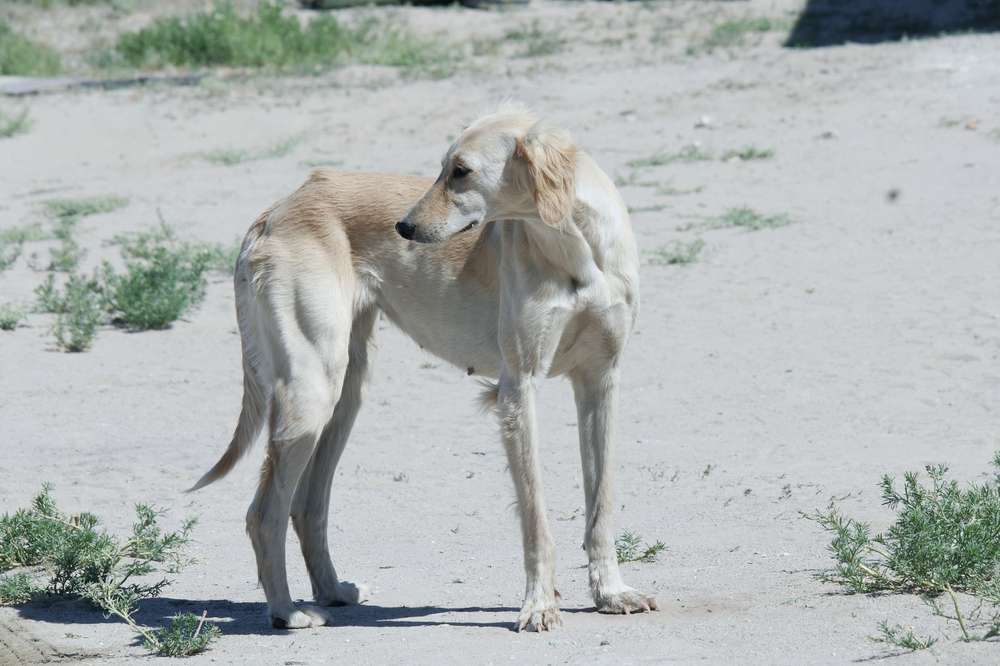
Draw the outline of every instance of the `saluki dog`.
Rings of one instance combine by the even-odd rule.
[[[297,191],[261,215],[246,234],[235,270],[235,299],[243,352],[244,390],[241,414],[228,450],[192,489],[203,487],[227,473],[269,422],[267,452],[258,488],[247,515],[247,526],[273,626],[291,629],[324,624],[331,618],[314,606],[294,606],[286,579],[285,546],[289,515],[299,539],[318,606],[360,603],[365,588],[339,580],[328,551],[327,527],[332,478],[362,401],[374,324],[380,310],[425,349],[486,381],[485,402],[495,409],[516,493],[523,540],[526,593],[516,628],[541,632],[561,624],[555,580],[555,550],[547,521],[541,481],[533,383],[536,377],[568,376],[576,399],[586,510],[585,544],[592,595],[598,611],[624,614],[657,609],[655,599],[623,583],[612,536],[613,449],[620,360],[639,308],[638,256],[626,206],[610,179],[567,133],[514,106],[506,105],[471,124],[446,152],[438,179],[318,170]]]

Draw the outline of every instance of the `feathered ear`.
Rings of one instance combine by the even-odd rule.
[[[544,127],[537,124],[530,129],[525,137],[517,140],[515,156],[525,162],[534,192],[534,199],[540,217],[544,223],[555,226],[571,215],[575,199],[575,185],[576,147],[570,135],[562,130]]]

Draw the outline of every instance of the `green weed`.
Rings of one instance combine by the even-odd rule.
[[[643,562],[647,563],[654,562],[659,554],[667,547],[661,540],[651,545],[643,543],[642,538],[637,534],[626,530],[616,539],[615,544],[617,559],[619,563],[634,562]]]
[[[763,149],[752,146],[746,146],[740,149],[730,150],[724,153],[720,159],[723,161],[742,161],[763,160],[772,158],[775,155],[773,149]]]
[[[151,637],[146,638],[145,645],[148,650],[162,656],[183,657],[194,655],[204,651],[211,642],[221,636],[221,631],[217,626],[205,622],[205,615],[200,617],[191,613],[185,613],[174,616],[168,626],[152,633]]]
[[[991,480],[961,488],[955,480],[946,479],[947,467],[941,465],[924,467],[930,484],[924,484],[917,473],[907,472],[900,487],[889,475],[882,476],[882,503],[896,513],[894,520],[885,532],[873,534],[869,524],[844,516],[832,504],[826,512],[804,515],[834,535],[829,548],[836,567],[820,575],[822,580],[838,584],[855,593],[888,592],[922,594],[932,598],[947,595],[965,640],[980,640],[1000,635],[1000,455],[999,451],[992,460],[996,470]],[[971,614],[963,614],[955,592],[965,592],[978,600],[980,606]],[[970,632],[969,619],[988,625],[985,633],[977,635]],[[937,614],[948,617],[935,602],[931,602]],[[988,612],[984,622],[981,615],[985,607]]]
[[[674,240],[661,247],[649,252],[649,265],[686,265],[695,262],[705,246],[704,241],[700,239],[690,241]]]
[[[29,574],[21,572],[16,574],[0,577],[0,606],[10,605],[23,603],[31,600],[38,590]]]
[[[25,312],[23,308],[9,304],[0,305],[0,330],[11,331],[16,329],[16,328],[24,318]]]
[[[705,161],[713,159],[710,153],[706,152],[698,145],[693,144],[684,147],[679,151],[675,153],[660,152],[645,158],[635,159],[628,162],[627,165],[632,168],[639,168],[656,167],[671,164],[677,162],[688,162]]]
[[[19,34],[4,20],[0,19],[0,75],[29,76],[41,76],[58,74],[61,69],[61,64],[59,56],[53,49],[35,42]]]
[[[757,212],[747,207],[736,207],[728,210],[713,221],[712,226],[719,227],[738,227],[753,231],[776,228],[788,225],[792,222],[791,218],[786,214],[766,215]]]
[[[10,115],[0,112],[0,138],[9,138],[27,132],[30,128],[32,123],[29,117],[28,111],[25,107],[18,114]]]
[[[891,626],[884,619],[879,625],[879,634],[870,638],[876,642],[880,642],[910,651],[917,651],[927,649],[936,643],[937,639],[931,636],[921,637],[915,635],[912,628],[907,628],[897,624]]]

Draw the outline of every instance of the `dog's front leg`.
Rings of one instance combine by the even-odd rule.
[[[590,584],[595,605],[600,612],[624,614],[657,609],[656,599],[624,584],[621,576],[612,534],[614,449],[614,431],[617,406],[618,371],[616,366],[577,369],[571,376],[578,413],[578,423],[586,506],[585,548],[588,556]]]
[[[551,629],[561,624],[555,580],[555,552],[546,517],[538,457],[534,407],[534,388],[529,376],[501,376],[499,386],[498,407],[502,437],[515,487],[522,531],[526,587],[524,603],[518,619],[518,630],[541,631]]]

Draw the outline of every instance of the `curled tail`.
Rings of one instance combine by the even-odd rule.
[[[253,369],[244,362],[244,391],[241,412],[231,442],[223,455],[208,472],[203,475],[199,481],[185,492],[196,491],[225,476],[245,454],[256,440],[262,428],[266,416],[267,398],[254,375]]]

